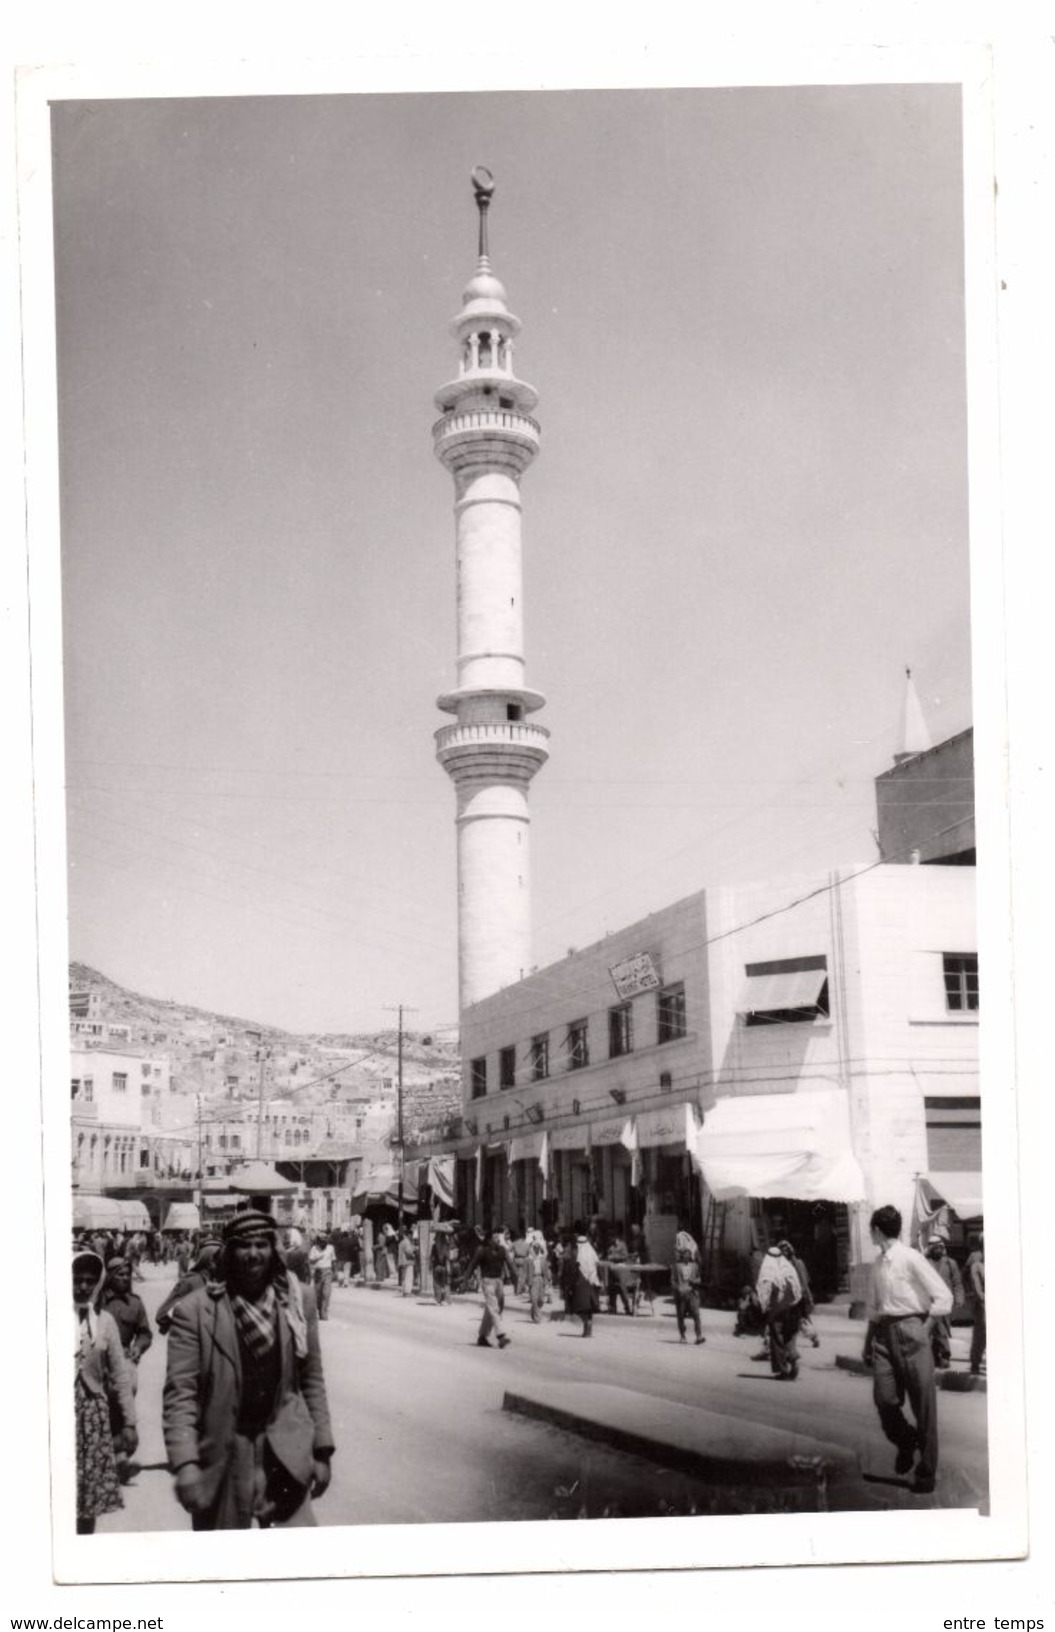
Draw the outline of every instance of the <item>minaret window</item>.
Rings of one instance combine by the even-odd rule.
[[[484,367],[490,367],[492,355],[492,342],[490,333],[484,331],[479,338],[479,366]]]
[[[522,721],[523,717],[523,712],[522,705],[516,704],[507,704],[507,721],[512,722]]]

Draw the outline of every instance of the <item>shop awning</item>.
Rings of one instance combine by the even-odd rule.
[[[641,1149],[668,1145],[677,1145],[691,1153],[695,1152],[698,1133],[693,1107],[690,1103],[683,1102],[672,1106],[639,1113],[636,1118],[636,1135],[638,1144]]]
[[[695,1147],[707,1186],[718,1200],[740,1196],[854,1203],[866,1199],[863,1175],[851,1148],[848,1097],[840,1090],[795,1094],[722,1097],[707,1113]]]
[[[124,1228],[120,1204],[116,1199],[100,1195],[78,1195],[73,1198],[73,1226],[77,1229],[119,1230]]]
[[[175,1202],[170,1205],[164,1220],[163,1229],[167,1231],[176,1230],[198,1230],[201,1226],[200,1214],[197,1205],[191,1202]]]
[[[257,1195],[264,1194],[271,1195],[285,1193],[299,1188],[296,1183],[283,1177],[272,1164],[259,1161],[251,1161],[243,1166],[232,1170],[227,1179],[228,1188],[242,1194]]]
[[[364,1215],[371,1206],[398,1210],[400,1202],[399,1172],[397,1166],[383,1166],[371,1170],[362,1176],[353,1189],[350,1200],[351,1210]],[[411,1164],[408,1164],[404,1174],[402,1190],[402,1210],[406,1213],[416,1213],[418,1196],[416,1173],[411,1173]]]
[[[547,1148],[547,1130],[539,1129],[530,1133],[513,1137],[509,1144],[508,1157],[509,1162],[527,1161],[540,1162]]]
[[[149,1231],[154,1228],[148,1210],[143,1201],[135,1199],[123,1199],[118,1204],[120,1208],[122,1221],[121,1227],[126,1231]]]
[[[738,1014],[749,1014],[815,1007],[828,976],[825,968],[757,975],[750,975],[746,977],[737,1007]]]
[[[550,1132],[550,1150],[573,1150],[578,1151],[586,1149],[589,1141],[588,1127],[584,1124],[572,1126],[558,1127]]]
[[[637,1137],[633,1119],[625,1115],[590,1124],[590,1147],[621,1146],[630,1151],[637,1147]]]
[[[930,1172],[919,1176],[929,1188],[928,1201],[943,1203],[954,1211],[961,1220],[971,1220],[983,1217],[982,1176],[980,1172]]]

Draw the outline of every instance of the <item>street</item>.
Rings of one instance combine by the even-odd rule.
[[[781,1387],[770,1377],[768,1365],[752,1360],[760,1340],[732,1337],[733,1314],[704,1310],[705,1346],[680,1345],[670,1301],[657,1297],[654,1315],[597,1317],[593,1339],[582,1341],[578,1320],[551,1320],[532,1326],[525,1301],[507,1296],[506,1324],[513,1341],[503,1352],[475,1346],[482,1304],[470,1294],[443,1308],[419,1294],[403,1300],[391,1286],[336,1288],[320,1337],[337,1448],[331,1487],[315,1508],[321,1525],[348,1525],[796,1510],[804,1494],[726,1478],[720,1484],[502,1409],[506,1391],[539,1397],[558,1385],[581,1384],[586,1392],[631,1400],[638,1422],[689,1406],[722,1415],[724,1430],[755,1446],[768,1432],[789,1431],[857,1453],[861,1471],[831,1504],[853,1508],[986,1506],[986,1395],[978,1392],[940,1392],[941,1464],[936,1495],[916,1498],[893,1472],[894,1453],[878,1429],[869,1379],[835,1366],[836,1355],[859,1355],[864,1326],[823,1310],[815,1317],[821,1348],[803,1342],[800,1380]],[[160,1414],[167,1339],[158,1335],[141,1364],[138,1400],[140,1444],[123,1511],[99,1519],[99,1532],[189,1529],[189,1519],[176,1504],[165,1460]],[[151,1316],[171,1285],[170,1271],[150,1270],[138,1289]],[[965,1339],[957,1333],[953,1352],[962,1371]]]

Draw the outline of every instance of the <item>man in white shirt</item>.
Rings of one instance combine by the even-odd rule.
[[[879,1250],[872,1271],[867,1330],[863,1358],[874,1370],[873,1396],[884,1434],[897,1448],[895,1472],[906,1475],[919,1455],[912,1490],[925,1495],[935,1490],[938,1455],[938,1431],[935,1375],[931,1339],[934,1322],[952,1312],[952,1293],[940,1275],[921,1253],[901,1243],[902,1217],[896,1208],[888,1205],[875,1210],[870,1221],[873,1242]],[[913,1427],[902,1410],[907,1395],[916,1422]]]
[[[316,1235],[309,1250],[309,1262],[316,1294],[316,1298],[319,1320],[328,1320],[336,1256],[332,1242],[326,1235]]]

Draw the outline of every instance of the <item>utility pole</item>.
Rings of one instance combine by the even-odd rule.
[[[262,1045],[257,1051],[257,1056],[259,1063],[258,1098],[258,1108],[256,1142],[256,1157],[258,1161],[262,1158],[262,1150],[264,1107],[265,1064],[267,1052]]]
[[[403,1227],[403,1200],[405,1157],[403,1115],[403,1040],[404,1036],[403,1019],[405,1013],[419,1012],[400,1003],[395,1006],[386,1006],[387,1012],[398,1012],[397,1070],[397,1142],[399,1153],[398,1182],[398,1227],[401,1235]]]
[[[199,1223],[201,1223],[201,1216],[203,1209],[203,1146],[202,1123],[202,1097],[199,1091],[196,1096],[198,1157],[197,1170],[198,1183],[197,1188],[197,1205],[199,1213]]]

